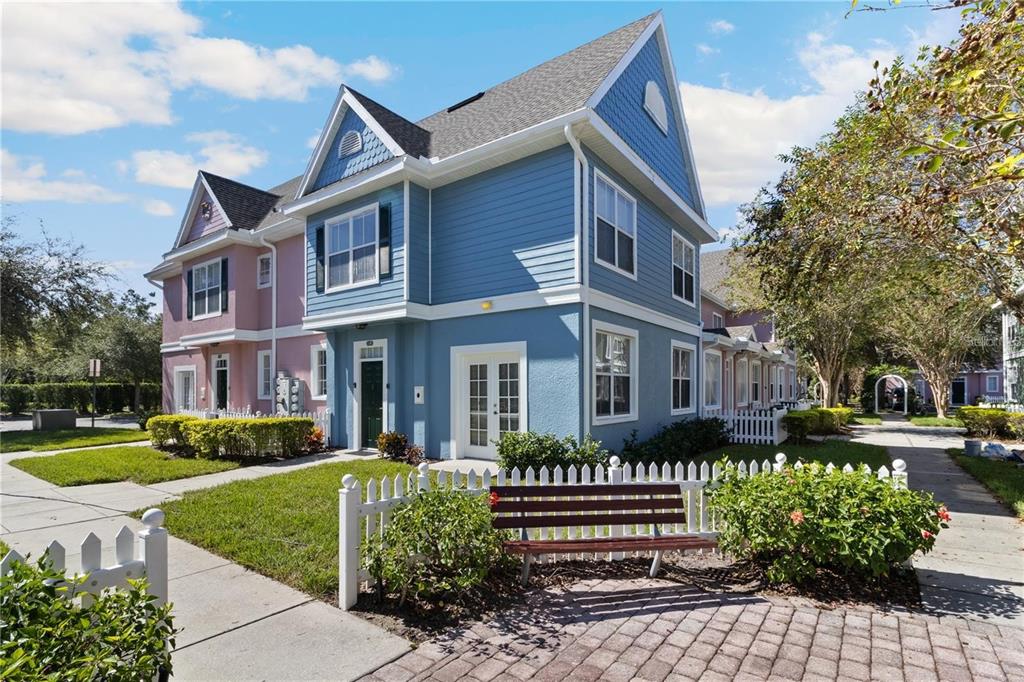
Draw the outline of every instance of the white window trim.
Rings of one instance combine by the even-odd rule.
[[[257,266],[256,270],[257,284],[257,289],[263,289],[271,287],[273,280],[273,272],[272,253],[265,253],[259,255],[257,258]],[[268,261],[270,265],[269,277],[266,283],[261,283],[260,279],[261,271],[261,264],[264,260]]]
[[[605,425],[638,421],[638,401],[637,390],[639,367],[639,334],[638,330],[598,320],[592,320],[590,365],[589,369],[591,381],[591,401],[592,409],[591,420],[593,425]],[[626,414],[598,417],[597,412],[597,396],[596,365],[593,355],[597,346],[596,338],[599,333],[604,333],[628,337],[632,340],[630,347],[630,412]]]
[[[986,376],[986,393],[997,393],[999,389],[999,379],[998,375],[992,374]],[[990,386],[994,382],[995,386]]]
[[[698,294],[698,282],[696,269],[699,256],[699,251],[696,246],[680,233],[673,229],[672,232],[672,251],[670,251],[670,291],[674,299],[687,304],[692,307],[696,307],[696,301]],[[673,257],[674,245],[676,239],[693,250],[693,260],[694,272],[692,273],[694,285],[694,300],[691,301],[675,294],[674,287],[674,271],[675,265]],[[685,291],[685,278],[684,280],[684,293]],[[684,267],[684,279],[686,272]],[[685,262],[685,253],[684,255],[684,264]]]
[[[352,445],[355,449],[378,450],[374,447],[363,448],[362,444],[361,421],[361,366],[363,362],[382,361],[382,423],[384,433],[391,430],[389,418],[389,374],[388,343],[386,338],[383,339],[360,339],[352,342],[353,354],[353,381],[354,387],[350,384],[350,391],[352,407]],[[382,348],[382,357],[364,359],[360,357],[360,349],[366,346],[367,342],[371,342],[376,347]]]
[[[750,399],[750,364],[747,358],[743,357],[736,360],[736,371],[737,387],[742,386],[745,390],[744,400],[739,402],[739,396],[737,395],[736,407],[748,406]],[[740,369],[742,364],[742,372]]]
[[[712,328],[724,328],[724,318],[721,314],[717,313],[712,313]]]
[[[593,186],[593,238],[594,243],[593,250],[593,259],[595,263],[637,282],[639,235],[639,228],[638,203],[633,195],[623,189],[606,175],[599,170],[595,168]],[[616,265],[605,262],[598,257],[598,248],[597,181],[598,177],[632,202],[634,207],[633,214],[633,269],[632,273],[620,268]],[[613,226],[616,232],[620,231],[618,226]],[[617,238],[616,240],[616,261],[617,257]]]
[[[173,407],[175,411],[182,409],[198,409],[197,396],[197,370],[196,365],[192,365],[183,365],[174,367],[174,382],[172,396]],[[178,391],[180,386],[179,381],[179,374],[192,373],[192,393],[191,408],[183,408],[179,399]]]
[[[218,257],[193,265],[190,269],[193,281],[192,292],[192,304],[193,314],[192,321],[196,321],[218,317],[224,314],[220,302],[221,298],[224,294],[223,290],[219,292],[217,309],[214,313],[209,312],[199,315],[195,315],[195,296],[196,292],[195,283],[195,270],[208,267],[215,263],[219,263],[218,270],[218,290],[222,289],[223,276],[222,271],[224,257]],[[205,291],[212,287],[207,287]]]
[[[719,394],[717,403],[707,403],[706,387],[704,391],[704,408],[719,409],[722,407],[722,400],[724,392],[724,361],[722,352],[714,349],[705,349],[702,357],[704,364],[702,373],[702,379],[706,386],[707,376],[707,364],[706,360],[707,356],[717,356],[719,359],[719,368],[720,372],[719,379]]]
[[[375,202],[337,216],[333,216],[324,222],[324,293],[332,293],[379,284],[380,280],[380,225],[379,202]],[[374,250],[374,263],[375,275],[373,279],[330,287],[330,256],[334,253],[343,253],[340,251],[331,253],[329,231],[331,226],[349,220],[355,216],[372,211],[375,223]],[[351,229],[350,225],[348,253],[352,253]],[[349,265],[349,273],[351,278],[353,263],[350,254]]]
[[[764,400],[764,392],[762,363],[758,360],[753,360],[750,364],[750,371],[748,397],[750,404],[761,404]],[[756,401],[754,397],[753,387],[756,383],[758,387],[758,395]]]
[[[697,393],[696,348],[695,344],[673,339],[670,344],[670,362],[669,366],[670,374],[669,399],[670,413],[674,416],[690,414],[695,414],[697,410]],[[690,352],[690,408],[675,409],[672,402],[673,396],[673,389],[675,378],[672,369],[674,366],[674,354],[676,349],[682,349]]]
[[[268,400],[272,398],[274,389],[273,365],[271,361],[269,369],[271,374],[270,379],[270,392],[264,393],[264,359],[270,359],[271,354],[271,350],[259,350],[257,353],[257,398],[263,400]]]
[[[321,378],[319,375],[319,364],[317,361],[317,355],[320,350],[326,351],[327,345],[325,340],[311,346],[310,351],[310,387],[311,401],[323,401],[327,399],[326,393],[319,395],[316,391],[319,386]],[[329,371],[329,367],[325,367],[325,372]]]

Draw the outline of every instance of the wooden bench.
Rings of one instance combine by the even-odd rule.
[[[649,571],[652,578],[658,573],[663,551],[714,548],[718,543],[713,539],[699,535],[662,533],[661,525],[687,524],[687,502],[679,484],[668,482],[562,485],[500,485],[491,487],[492,526],[496,529],[520,529],[520,539],[504,542],[504,549],[510,553],[523,555],[522,582],[527,585],[532,557],[543,554],[571,554],[617,552],[651,551],[655,554]],[[612,537],[529,539],[528,529],[551,529],[618,526],[633,524],[651,525],[654,534]]]

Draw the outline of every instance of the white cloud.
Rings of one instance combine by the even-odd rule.
[[[723,206],[750,201],[759,188],[777,178],[782,166],[776,157],[796,145],[811,145],[853,101],[854,92],[865,88],[873,74],[872,63],[876,58],[884,64],[895,58],[896,50],[890,46],[879,45],[871,49],[859,51],[847,45],[831,43],[821,34],[813,33],[807,36],[796,57],[811,86],[808,93],[775,99],[761,91],[741,92],[724,85],[718,88],[684,82],[680,86],[704,198],[709,206]]]
[[[197,171],[201,169],[231,178],[243,176],[266,163],[269,158],[267,152],[247,144],[241,137],[224,131],[210,131],[186,135],[186,141],[200,145],[197,155],[167,150],[141,150],[133,152],[130,164],[137,182],[169,187],[188,189],[193,186]]]
[[[229,38],[205,36],[201,20],[174,3],[105,3],[20,3],[4,6],[4,52],[2,76],[4,83],[3,127],[16,131],[75,134],[132,124],[172,124],[174,117],[170,106],[174,91],[201,86],[240,99],[304,100],[312,87],[336,86],[343,77],[361,79],[377,83],[397,76],[398,68],[383,59],[372,55],[344,65],[301,44],[272,48]]]
[[[174,208],[166,201],[154,199],[150,199],[143,202],[143,208],[146,213],[154,216],[163,217],[171,216],[175,213]]]
[[[309,149],[314,149],[318,143],[322,133],[322,129],[318,130],[306,140],[306,147]]]
[[[50,201],[60,201],[74,203],[116,203],[126,201],[128,197],[117,193],[75,174],[63,180],[55,180],[47,179],[47,172],[44,164],[40,161],[23,159],[5,149],[0,149],[0,160],[2,160],[2,183],[0,183],[0,196],[4,201],[15,202]]]
[[[735,29],[735,25],[724,19],[720,19],[714,21],[709,24],[709,29],[711,33],[718,35],[732,33]]]
[[[696,45],[696,49],[699,54],[703,56],[707,56],[721,52],[720,50],[712,47],[704,43],[699,43]]]

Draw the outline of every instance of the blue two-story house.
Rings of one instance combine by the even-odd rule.
[[[662,16],[656,12],[414,123],[343,85],[305,171],[254,235],[264,245],[302,234],[305,251],[304,272],[273,269],[282,291],[285,279],[304,277],[301,298],[275,299],[278,306],[303,305],[300,334],[323,334],[323,349],[311,374],[332,413],[332,442],[353,448],[373,447],[381,430],[401,430],[433,458],[496,457],[495,442],[508,430],[592,435],[615,451],[634,429],[642,439],[666,423],[699,414],[705,385],[701,342],[699,248],[718,239],[706,217]],[[275,356],[266,366],[281,369]]]

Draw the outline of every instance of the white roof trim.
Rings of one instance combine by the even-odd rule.
[[[187,237],[199,206],[199,200],[202,194],[199,190],[201,186],[213,201],[217,209],[221,214],[225,221],[226,227],[231,228],[233,225],[228,215],[223,209],[218,199],[207,183],[201,171],[197,173],[190,198],[186,213],[181,225],[176,239],[174,243],[176,248],[182,246],[183,240]]]
[[[616,65],[610,72],[586,102],[586,107],[594,109],[633,60],[651,36],[663,22],[662,13],[659,9],[656,16],[638,37]]]
[[[342,85],[320,137],[297,189],[294,199],[298,200],[306,194],[318,175],[325,159],[330,151],[329,147],[344,117],[344,113],[350,108],[360,117],[395,157],[404,156],[405,152],[358,100],[346,86]]]

